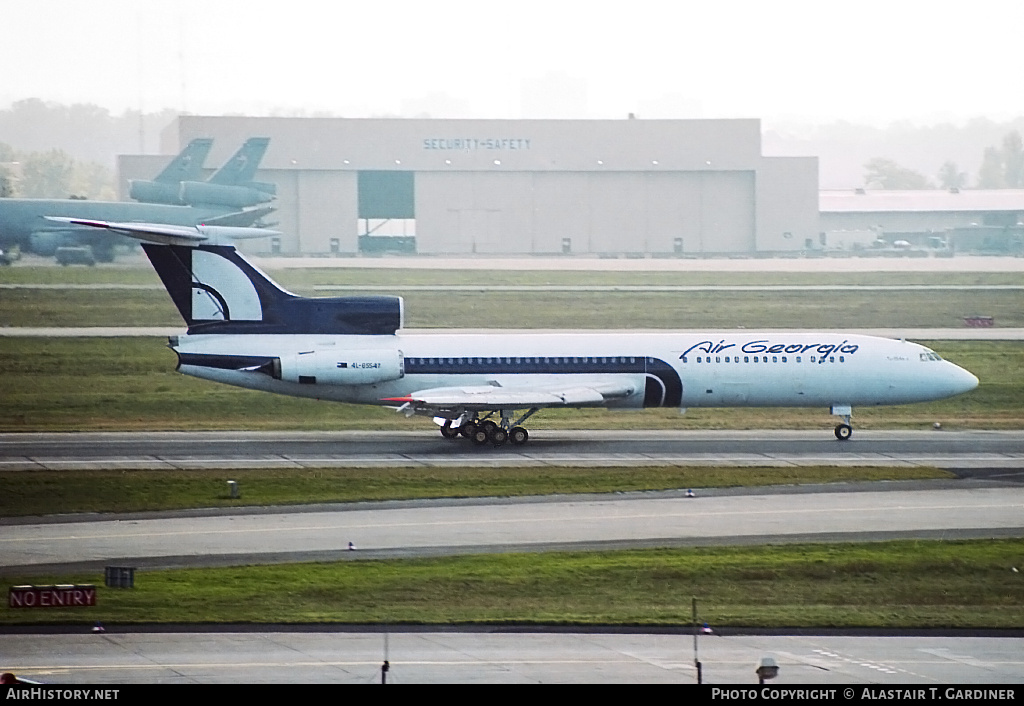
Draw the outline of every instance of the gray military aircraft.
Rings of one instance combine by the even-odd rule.
[[[151,181],[141,180],[130,180],[129,196],[139,202],[175,205],[206,206],[222,206],[236,208],[246,208],[271,201],[276,194],[276,184],[252,181],[256,171],[269,143],[269,137],[248,139],[225,165],[205,181],[198,180],[203,161],[199,159],[198,170],[188,178],[176,178],[173,172],[165,177],[174,164]],[[175,161],[179,161],[199,140],[194,140]]]
[[[31,199],[0,198],[0,247],[6,250],[16,245],[22,251],[49,257],[57,255],[60,248],[89,247],[95,260],[108,262],[114,260],[114,245],[123,242],[122,238],[91,228],[84,228],[73,224],[48,221],[46,217],[57,216],[99,220],[116,219],[122,222],[161,223],[183,226],[194,226],[200,224],[223,226],[259,227],[261,218],[275,210],[269,206],[232,211],[223,207],[212,206],[202,207],[79,200]]]
[[[152,180],[129,180],[130,197],[140,202],[173,205],[185,205],[180,199],[180,186],[182,182],[200,180],[204,163],[214,141],[209,138],[198,138],[191,141],[174,159],[171,163]]]
[[[47,216],[125,222],[158,223],[188,226],[203,224],[216,226],[263,227],[262,218],[276,209],[268,205],[256,206],[273,198],[274,185],[250,181],[267,146],[268,138],[255,138],[246,142],[230,161],[207,182],[181,181],[181,177],[199,176],[213,140],[202,138],[192,141],[149,185],[157,185],[153,193],[165,188],[176,194],[185,193],[184,185],[192,183],[200,196],[205,189],[214,191],[204,197],[192,195],[189,201],[176,200],[170,203],[158,200],[154,203],[108,202],[73,199],[34,199],[0,198],[0,249],[9,251],[14,248],[63,261],[61,256],[73,250],[79,251],[73,262],[113,261],[114,246],[124,240],[109,233],[68,223],[48,220]]]

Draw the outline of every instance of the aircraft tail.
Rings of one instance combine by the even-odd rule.
[[[245,185],[252,181],[269,144],[269,138],[264,137],[248,139],[229,161],[214,174],[210,178],[207,183],[225,186]]]
[[[155,177],[152,181],[164,184],[178,184],[179,182],[195,180],[201,177],[204,162],[213,144],[213,140],[208,138],[198,138],[193,140],[174,158],[170,164]]]
[[[144,241],[143,248],[186,324],[189,334],[287,334],[392,335],[403,326],[403,303],[401,298],[389,296],[306,298],[288,292],[240,254],[230,241],[241,238],[265,237],[279,233],[262,229],[203,225],[192,227],[161,224],[122,223],[66,218],[50,218],[60,222],[106,229]]]

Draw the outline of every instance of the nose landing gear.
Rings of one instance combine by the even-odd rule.
[[[831,408],[831,414],[835,416],[839,416],[843,421],[835,427],[834,432],[837,439],[841,441],[849,440],[853,431],[851,423],[852,409],[850,405],[833,405]]]

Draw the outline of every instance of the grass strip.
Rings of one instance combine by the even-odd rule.
[[[598,329],[763,328],[919,328],[960,328],[966,315],[991,315],[999,326],[1024,327],[1024,292],[1016,290],[934,290],[916,291],[852,290],[841,292],[675,292],[455,291],[405,291],[398,285],[390,293],[406,297],[405,324],[412,328],[490,328],[506,326],[517,328]],[[12,289],[0,291],[0,326],[23,327],[126,326],[183,326],[182,321],[166,292],[153,290],[44,290]]]
[[[770,545],[763,546],[459,556],[409,560],[370,560],[190,570],[137,571],[134,589],[104,589],[101,574],[17,577],[12,583],[95,583],[99,592],[96,608],[28,610],[0,607],[0,623],[162,623],[166,622],[259,623],[519,624],[677,626],[690,624],[691,597],[699,599],[699,619],[717,627],[1020,628],[1024,621],[1024,571],[1024,539],[956,541],[896,541],[873,543]]]
[[[437,498],[503,497],[557,494],[600,493],[695,488],[942,478],[954,477],[951,473],[936,468],[840,467],[820,466],[780,467],[665,467],[577,468],[565,467],[461,468],[297,469],[256,470],[24,471],[0,472],[0,518],[71,513],[116,513],[210,507],[233,507]],[[242,497],[233,500],[228,493],[228,479],[238,482]]]

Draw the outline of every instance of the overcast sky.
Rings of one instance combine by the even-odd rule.
[[[348,117],[429,113],[436,117],[512,118],[531,117],[623,118],[630,112],[653,118],[761,118],[768,122],[826,123],[842,119],[884,125],[901,119],[926,124],[981,116],[1000,121],[1024,114],[1022,34],[1024,1],[988,0],[957,2],[938,0],[721,0],[491,1],[421,0],[0,0],[0,108],[29,96],[62,103],[93,102],[118,114],[127,108],[154,112],[165,107],[205,115],[327,112]]]

